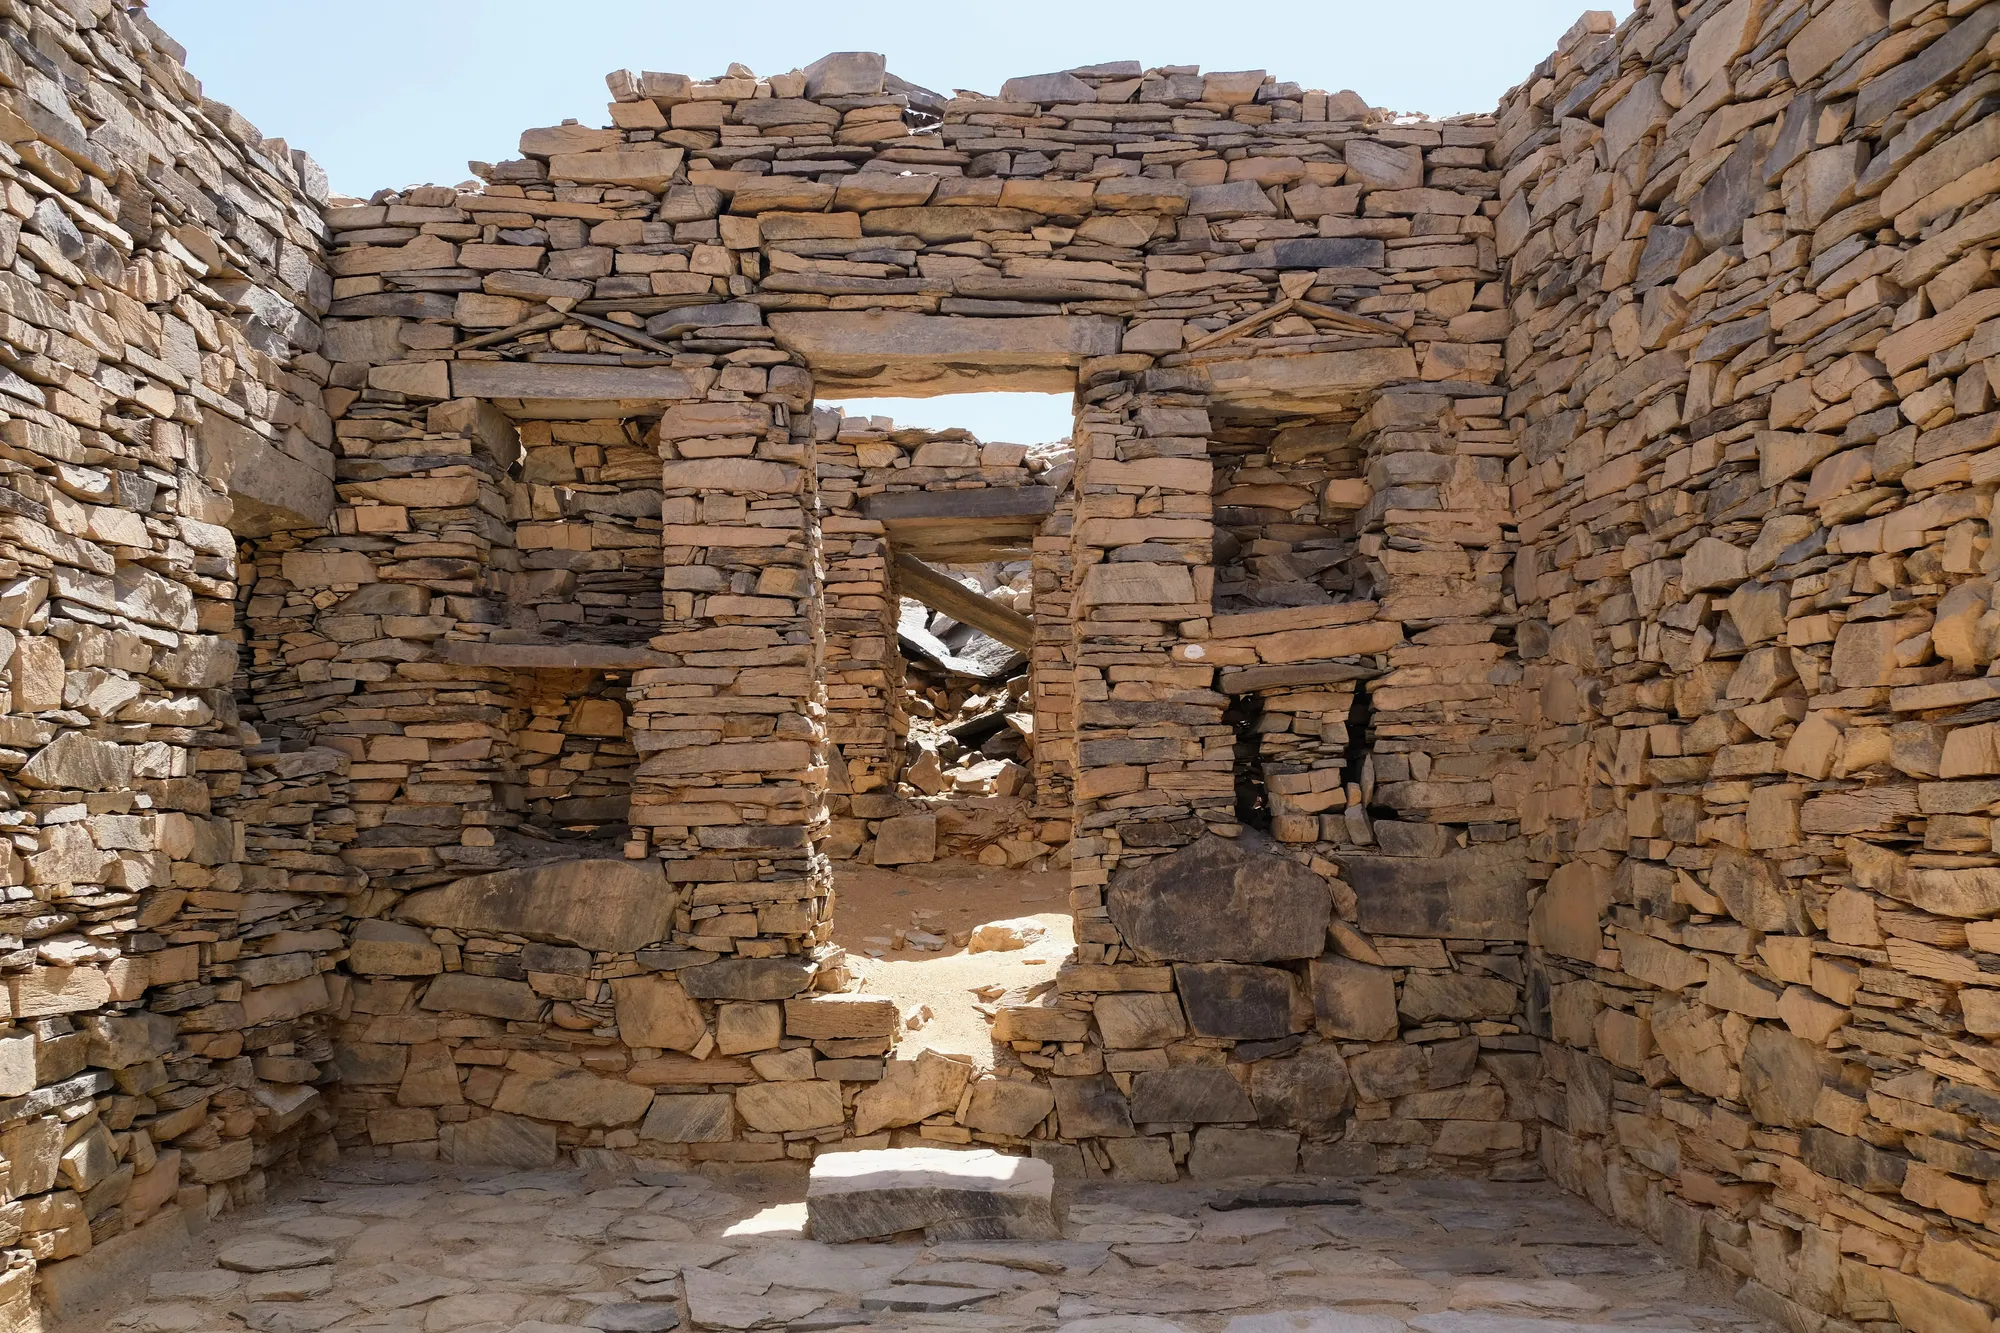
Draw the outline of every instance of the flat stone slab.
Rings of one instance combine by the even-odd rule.
[[[584,1318],[584,1327],[600,1330],[604,1333],[661,1333],[678,1327],[681,1319],[673,1305],[658,1303],[617,1303],[600,1306]]]
[[[888,1236],[921,1229],[929,1240],[1058,1239],[1062,1235],[1053,1204],[1054,1171],[1046,1161],[983,1150],[962,1151],[925,1147],[822,1154],[812,1165],[806,1199],[810,1232],[816,1241],[837,1242]]]
[[[1382,1315],[1353,1313],[1325,1308],[1313,1308],[1300,1310],[1238,1316],[1230,1319],[1223,1333],[1405,1333],[1406,1325],[1402,1319]]]
[[[221,1248],[216,1261],[225,1268],[240,1272],[260,1273],[325,1264],[335,1258],[334,1251],[325,1246],[273,1237],[253,1237],[233,1242]]]
[[[898,1284],[864,1293],[861,1298],[861,1308],[867,1310],[927,1312],[946,1312],[960,1310],[996,1295],[996,1290],[971,1287],[911,1283]]]

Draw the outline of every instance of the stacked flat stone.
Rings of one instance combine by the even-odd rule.
[[[1418,122],[1266,77],[1114,62],[943,99],[850,52],[771,78],[614,73],[610,125],[537,128],[475,188],[423,186],[330,206],[312,164],[200,95],[169,38],[125,11],[17,5],[0,13],[1,304],[0,593],[11,839],[0,1138],[19,1215],[0,1299],[23,1317],[36,1263],[112,1274],[333,1144],[390,1157],[542,1165],[579,1151],[741,1162],[810,1157],[832,1143],[982,1143],[1129,1178],[1458,1167],[1552,1176],[1721,1274],[1787,1327],[1981,1327],[2000,1300],[1990,1226],[1999,937],[1990,448],[1995,444],[1993,57],[2000,7],[1959,0],[1646,0],[1623,26],[1591,13],[1494,116]],[[992,1073],[932,1052],[899,1059],[896,1004],[853,989],[831,935],[831,851],[971,839],[982,813],[900,797],[894,499],[1056,489],[1032,547],[1035,835],[1066,835],[1078,945],[1048,996],[998,1010]],[[815,395],[1075,389],[1074,465],[812,410]]]
[[[0,768],[7,772],[0,965],[7,1007],[0,1033],[0,1154],[7,1159],[0,1324],[28,1327],[36,1267],[124,1251],[263,1193],[270,1170],[324,1159],[331,1119],[319,1089],[331,1068],[323,1015],[333,1006],[340,900],[278,871],[246,873],[249,857],[312,857],[308,832],[332,765],[262,747],[238,706],[239,534],[265,530],[298,494],[329,497],[331,427],[319,397],[328,367],[315,351],[328,295],[318,209],[326,184],[316,164],[201,94],[176,45],[136,10],[15,3],[0,18],[0,477]]]
[[[1491,120],[1411,127],[1374,123],[1352,95],[1307,94],[1264,77],[1111,66],[1010,84],[999,99],[938,99],[886,75],[879,57],[848,53],[773,79],[613,75],[613,127],[530,130],[519,161],[482,168],[482,193],[411,190],[336,209],[336,320],[355,329],[334,378],[357,389],[340,422],[405,422],[427,442],[397,455],[509,459],[513,433],[527,446],[519,482],[461,493],[507,524],[463,523],[474,552],[413,541],[399,555],[479,561],[453,622],[395,670],[436,706],[470,682],[493,748],[398,795],[352,863],[377,872],[368,916],[407,916],[394,893],[447,884],[452,869],[533,861],[505,795],[547,770],[549,726],[519,719],[584,703],[524,676],[560,668],[621,670],[637,764],[626,854],[664,863],[672,924],[631,956],[594,950],[582,986],[526,983],[546,1007],[522,1022],[564,1060],[635,1082],[662,1057],[604,1017],[604,987],[634,967],[682,990],[718,1044],[724,1013],[842,986],[827,934],[827,851],[898,860],[868,836],[947,849],[991,820],[913,809],[892,793],[899,727],[888,531],[864,512],[870,496],[1036,483],[1019,448],[896,433],[804,410],[819,389],[1065,388],[1076,371],[1041,370],[1051,352],[1082,371],[1074,477],[1038,539],[1035,697],[1053,745],[1037,749],[1035,837],[1070,835],[1080,949],[1060,993],[1074,1014],[1111,992],[1176,1006],[1174,973],[1139,963],[1103,904],[1107,884],[1238,824],[1236,735],[1217,673],[1276,669],[1252,689],[1330,685],[1313,728],[1341,740],[1297,768],[1345,771],[1343,700],[1406,635],[1369,597],[1393,578],[1359,561],[1358,529],[1395,522],[1394,550],[1438,539],[1465,568],[1498,528],[1457,516],[1487,495],[1360,476],[1368,451],[1455,440],[1473,479],[1498,358],[1493,312]],[[783,1042],[854,1041],[821,1061],[841,1091],[740,1088],[735,1112],[689,1101],[645,1138],[649,1150],[735,1156],[804,1151],[849,1114],[888,1032],[819,1036],[784,1028]],[[644,493],[638,474],[586,475],[634,437],[656,445],[664,462],[662,629],[642,648],[618,635],[647,610],[620,585],[593,599],[575,559],[642,534],[590,496]],[[1329,850],[1359,845],[1344,814],[1295,848],[1344,924],[1397,897],[1436,841],[1421,822],[1350,889]],[[1195,1118],[1152,1115],[1119,1171],[1189,1162],[1195,1124],[1248,1134],[1256,1117],[1185,1091]],[[1296,1051],[1198,1031],[1116,1071],[1184,1082],[1161,1058],[1207,1063],[1242,1040],[1239,1086]],[[1470,636],[1491,601],[1452,601],[1434,580],[1404,584],[1417,630]],[[1240,1142],[1273,1160],[1342,1131],[1343,1096]],[[1054,1080],[1099,1078],[1101,1034],[1022,1051]],[[1216,616],[1216,505],[1247,538],[1248,562]],[[631,1146],[634,1130],[589,1116],[536,1130],[538,1144]],[[1426,1086],[1494,1086],[1493,1071],[1459,1058],[1422,1067]],[[531,937],[489,919],[433,941],[523,947]],[[1262,984],[1311,989],[1305,961],[1337,947],[1317,938]],[[1391,1164],[1421,1164],[1437,1131],[1410,1115]],[[1496,1059],[1519,1040],[1488,996],[1477,1011]],[[1475,1140],[1517,1157],[1531,1139],[1449,1132],[1448,1157]],[[1100,1136],[1082,1110],[1037,1132],[1070,1141]],[[464,567],[417,566],[396,584],[457,581]],[[1439,435],[1397,428],[1470,401]],[[1408,411],[1370,413],[1379,389],[1400,384]],[[1375,928],[1422,937],[1427,927],[1386,909]],[[1499,817],[1469,786],[1451,816]],[[395,1148],[364,1115],[349,1117],[350,1136]],[[729,1095],[680,1061],[691,1096]],[[583,879],[523,866],[508,884]],[[1321,1042],[1314,1078],[1338,1074],[1337,1047]],[[1474,910],[1449,930],[1491,936]],[[395,549],[333,537],[314,549]],[[398,834],[434,816],[439,837]]]
[[[1994,442],[1992,240],[2000,231],[1989,114],[2000,7],[1978,4],[1823,0],[1813,3],[1642,4],[1622,26],[1591,15],[1502,107],[1497,155],[1504,172],[1497,242],[1508,267],[1507,411],[1521,450],[1507,465],[1521,548],[1513,574],[1531,759],[1521,825],[1547,878],[1535,907],[1534,1028],[1547,1039],[1545,1159],[1556,1179],[1658,1235],[1682,1261],[1741,1279],[1755,1306],[1793,1327],[1984,1328],[2000,1295],[1992,1222],[1995,988],[1992,704],[1990,450]]]

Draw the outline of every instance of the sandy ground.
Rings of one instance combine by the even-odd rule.
[[[928,1004],[935,1017],[918,1031],[905,1033],[897,1049],[905,1059],[926,1048],[971,1056],[981,1069],[993,1066],[990,1020],[978,1007],[1025,1001],[1037,987],[1049,983],[1074,944],[1066,871],[1023,872],[950,862],[890,870],[864,866],[837,868],[833,940],[848,950],[850,967],[868,992],[894,997],[906,1010]],[[892,930],[914,928],[951,938],[985,923],[1029,917],[1046,928],[1046,937],[1020,951],[970,953],[949,944],[941,953],[891,948]],[[974,988],[1004,986],[1008,994],[983,1002]]]

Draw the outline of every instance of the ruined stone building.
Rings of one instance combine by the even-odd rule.
[[[1492,114],[1428,121],[1264,74],[1108,63],[944,98],[853,52],[772,76],[613,72],[607,111],[526,132],[477,182],[334,198],[311,158],[203,96],[171,36],[113,0],[0,0],[0,963],[10,1022],[0,1034],[0,1309],[20,1328],[146,1266],[154,1245],[343,1154],[537,1166],[607,1152],[701,1163],[797,1160],[853,1142],[980,1144],[1119,1179],[1433,1171],[1552,1178],[1796,1328],[1984,1329],[2000,1302],[2000,554],[1990,514],[2000,478],[2000,5],[1983,0],[1640,0],[1628,21],[1587,13]],[[855,987],[831,933],[841,864],[891,864],[954,834],[908,776],[899,599],[965,597],[937,566],[1028,560],[1033,598],[994,621],[1020,637],[1033,746],[1008,816],[959,834],[1003,886],[1013,865],[1067,867],[1078,942],[1052,992],[994,1015],[995,1068],[897,1056],[898,1005]],[[1073,457],[841,416],[842,398],[1073,390]]]

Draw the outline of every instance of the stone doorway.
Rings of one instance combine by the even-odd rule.
[[[1049,992],[1073,938],[1063,854],[1068,832],[1063,759],[1048,742],[1064,734],[1049,689],[1062,674],[1064,618],[1043,547],[1072,465],[1067,420],[1026,441],[983,440],[962,427],[910,427],[889,414],[903,402],[870,400],[862,413],[822,405],[815,420],[826,568],[827,672],[832,830],[826,846],[836,874],[832,937],[867,990],[895,998],[904,1013],[903,1053],[931,1050],[1032,1076],[990,1030],[1000,1004],[1025,1004]]]

